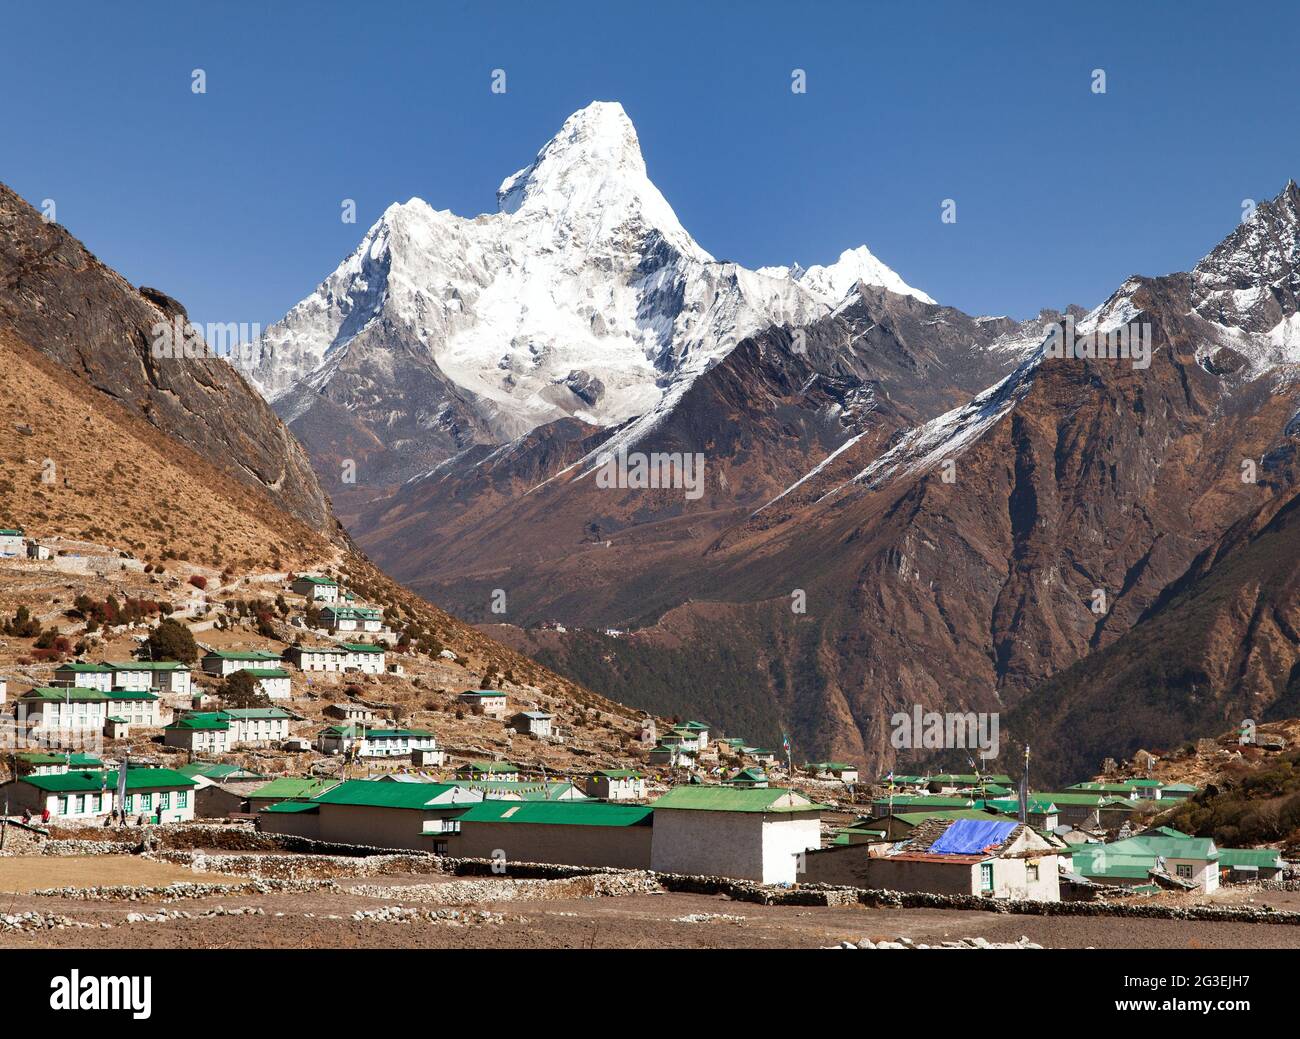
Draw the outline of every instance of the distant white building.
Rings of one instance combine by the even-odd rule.
[[[654,816],[651,869],[658,872],[710,875],[752,880],[767,884],[796,882],[800,853],[820,847],[822,807],[792,790],[777,788],[737,788],[708,785],[682,785],[653,802]]]
[[[316,647],[298,645],[285,650],[285,658],[304,672],[343,672],[350,656],[346,650],[338,646]]]
[[[553,714],[543,711],[524,711],[516,714],[510,719],[509,724],[516,732],[542,737],[550,737],[552,733]]]
[[[438,751],[435,737],[429,731],[414,729],[388,728],[372,728],[362,725],[339,725],[326,727],[317,734],[317,749],[324,754],[346,754],[350,752],[359,757],[407,757],[417,752],[434,756]],[[435,763],[425,758],[426,765]]]
[[[253,678],[260,693],[271,700],[287,700],[292,698],[291,679],[289,672],[281,668],[260,668],[258,669],[246,669],[249,675]]]
[[[26,728],[47,731],[79,730],[84,731],[102,731],[108,715],[108,694],[98,689],[74,687],[35,687],[20,695],[16,702],[16,708]]]
[[[157,695],[147,690],[129,689],[115,689],[107,694],[107,717],[120,719],[122,724],[146,727],[161,727],[164,723],[161,700]]]
[[[262,651],[227,651],[215,650],[207,653],[202,659],[202,667],[205,672],[220,677],[226,677],[239,670],[254,669],[264,669],[274,667],[281,662],[281,657],[273,653]]]
[[[26,555],[26,551],[24,539],[24,531],[20,528],[0,528],[0,558],[19,558]]]
[[[482,711],[485,716],[503,719],[507,708],[507,700],[506,695],[503,691],[495,690],[464,691],[458,695],[459,702]]]
[[[385,651],[382,647],[366,643],[343,643],[342,647],[347,655],[344,662],[344,671],[356,671],[366,674],[384,674],[386,659]]]
[[[340,590],[337,581],[316,575],[303,575],[296,576],[290,586],[295,593],[305,596],[311,603],[320,603],[333,604],[338,602],[340,597]]]
[[[333,632],[352,632],[377,633],[383,629],[383,618],[379,609],[371,607],[357,607],[344,605],[326,606],[321,612],[325,628]]]
[[[588,778],[585,785],[588,796],[611,801],[638,800],[646,797],[646,786],[644,777],[640,772],[628,769],[599,770]]]
[[[46,546],[34,540],[27,541],[27,557],[32,560],[39,561],[49,560],[52,555],[51,550]]]

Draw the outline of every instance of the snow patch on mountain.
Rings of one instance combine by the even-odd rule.
[[[876,257],[865,245],[843,251],[835,263],[828,265],[815,265],[805,269],[797,264],[786,267],[760,267],[756,273],[793,281],[810,291],[833,303],[838,303],[855,290],[859,282],[884,288],[901,295],[908,295],[933,306],[937,302],[924,292],[909,285],[895,272]]]

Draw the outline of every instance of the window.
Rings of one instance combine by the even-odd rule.
[[[58,815],[66,815],[68,811],[68,800],[66,796],[58,797]]]
[[[142,793],[140,796],[140,807],[142,811],[149,811],[152,807],[152,793]]]
[[[124,812],[129,813],[134,810],[134,794],[126,794],[124,799],[123,808]]]
[[[188,791],[178,791],[176,799],[176,808],[181,809],[188,807]]]
[[[980,883],[982,892],[991,892],[993,889],[993,864],[990,862],[980,863]]]
[[[1185,879],[1191,879],[1193,876],[1193,867],[1189,864],[1176,864],[1176,876]]]
[[[1031,863],[1026,865],[1026,879],[1030,882],[1035,882],[1039,880],[1039,865],[1036,863]]]
[[[159,793],[159,809],[164,810],[170,808],[170,792],[165,791]]]

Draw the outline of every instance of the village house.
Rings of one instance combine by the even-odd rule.
[[[1142,806],[1138,802],[1105,794],[1066,791],[1062,792],[1035,792],[1031,796],[1040,801],[1050,801],[1056,805],[1061,823],[1086,829],[1106,829],[1117,828]]]
[[[1053,830],[1060,824],[1059,811],[1053,801],[1030,797],[1028,801],[1025,821],[1038,830]],[[995,798],[976,802],[975,807],[993,809],[1012,817],[1019,818],[1020,802],[1016,798]]]
[[[288,832],[328,842],[364,845],[382,848],[445,851],[447,836],[458,830],[456,818],[470,805],[482,801],[482,794],[448,784],[384,782],[351,779],[334,786],[293,809],[277,811],[275,804],[257,814],[257,829],[267,832]]]
[[[60,664],[55,668],[53,675],[53,685],[92,689],[108,692],[114,685],[115,673],[113,665],[105,663],[93,663],[74,661]]]
[[[228,709],[219,712],[230,724],[231,746],[245,745],[250,746],[271,746],[290,737],[289,726],[292,716],[282,709],[273,707]]]
[[[431,753],[438,751],[435,736],[426,730],[397,728],[370,728],[363,725],[337,725],[328,727],[318,732],[316,746],[320,753],[334,755],[350,753],[357,757],[370,758],[408,757],[417,751]]]
[[[67,752],[22,752],[14,755],[20,774],[43,775],[62,774],[74,769],[85,770],[96,770],[102,768],[103,762],[90,754]]]
[[[180,661],[133,661],[121,663],[108,662],[107,666],[113,670],[115,687],[143,690],[178,699],[191,697],[192,693],[191,669]]]
[[[1198,890],[1207,895],[1218,889],[1220,879],[1219,850],[1212,839],[1148,833],[1143,835],[1105,844],[1086,844],[1072,846],[1072,872],[1095,882],[1129,887],[1144,886],[1152,883]]]
[[[338,602],[340,597],[340,589],[337,581],[320,576],[303,574],[296,577],[290,584],[291,590],[295,593],[303,596],[311,603],[319,603],[334,604]]]
[[[497,782],[519,782],[521,778],[521,772],[519,766],[506,761],[472,761],[457,767],[456,774],[457,779],[472,780],[483,780]]]
[[[32,775],[4,784],[0,789],[0,798],[7,797],[11,805],[19,811],[26,809],[38,815],[48,810],[51,822],[70,823],[100,821],[116,809],[117,771],[89,771],[77,770],[54,775]],[[194,818],[193,790],[195,782],[174,770],[151,768],[128,768],[126,775],[126,799],[121,808],[127,816],[138,815],[149,821],[167,823],[188,821]]]
[[[794,791],[780,788],[746,789],[699,785],[675,787],[653,803],[654,817],[651,868],[659,872],[717,875],[766,883],[796,883],[800,855],[820,846],[820,818],[823,807]]]
[[[257,690],[269,700],[288,700],[292,698],[291,677],[288,671],[281,668],[247,668],[247,672],[254,680]]]
[[[518,712],[509,721],[509,727],[522,734],[531,735],[541,738],[552,736],[552,725],[554,716],[548,712],[539,710]]]
[[[347,654],[344,661],[344,671],[355,671],[366,674],[383,674],[385,670],[385,651],[383,647],[365,643],[341,643],[342,647]]]
[[[162,727],[169,719],[164,717],[161,700],[157,695],[146,690],[124,689],[115,689],[107,694],[106,710],[109,717],[121,719],[124,724],[145,727]]]
[[[175,770],[193,780],[196,785],[194,792],[194,809],[196,818],[225,818],[245,810],[247,793],[266,783],[265,777],[237,766],[208,762],[193,762]]]
[[[1052,844],[1028,826],[1013,820],[931,819],[916,827],[904,841],[887,847],[883,854],[874,854],[877,845],[863,842],[836,846],[807,853],[800,881],[904,891],[1054,901],[1060,901],[1058,855]]]
[[[879,817],[897,813],[912,813],[942,811],[975,808],[975,802],[967,797],[946,797],[934,795],[895,794],[874,799],[872,803],[872,814]]]
[[[723,784],[728,786],[748,788],[766,788],[769,784],[769,777],[763,769],[755,766],[752,766],[738,770],[723,780]]]
[[[21,727],[48,733],[56,731],[103,731],[108,715],[108,694],[100,690],[78,687],[35,687],[20,695],[15,702],[16,716]]]
[[[201,665],[204,672],[223,678],[240,670],[269,668],[278,665],[281,659],[278,655],[262,651],[240,650],[213,650],[204,655]]]
[[[571,782],[531,780],[505,781],[456,779],[452,781],[454,785],[478,791],[488,800],[537,801],[586,800],[587,796]]]
[[[490,718],[504,719],[507,708],[507,700],[506,695],[503,691],[495,690],[462,691],[458,696],[459,702]]]
[[[0,558],[20,558],[26,555],[23,530],[19,528],[0,528]]]
[[[164,741],[167,745],[182,747],[196,753],[221,753],[239,746],[271,746],[288,738],[291,716],[280,708],[233,708],[214,712],[194,712],[182,715],[164,729]]]
[[[805,764],[804,771],[818,779],[827,780],[838,780],[847,784],[858,783],[859,775],[857,768],[850,764],[835,762],[816,762]]]
[[[1125,799],[1147,799],[1160,800],[1163,783],[1155,780],[1142,779],[1140,780],[1127,780],[1115,783],[1088,782],[1073,784],[1066,789],[1070,792],[1085,793],[1093,793],[1110,797]]]
[[[1008,775],[998,774],[968,773],[970,774],[939,774],[928,777],[927,786],[932,793],[944,795],[952,795],[964,789],[985,787],[991,784],[1007,789],[1015,788],[1015,782]]]
[[[52,559],[52,553],[49,547],[38,542],[39,541],[29,539],[27,542],[26,551],[27,559],[35,561],[46,561]]]
[[[164,728],[164,745],[186,749],[193,754],[221,754],[229,750],[232,745],[229,722],[217,712],[194,712],[180,716]]]
[[[375,712],[371,708],[356,702],[348,701],[332,704],[326,709],[328,713],[351,724],[368,724],[374,722],[376,717]]]
[[[1219,848],[1219,866],[1221,883],[1252,883],[1276,881],[1282,878],[1286,864],[1279,850],[1271,848],[1251,849],[1239,849]]]
[[[595,771],[586,781],[586,793],[591,797],[611,801],[642,800],[646,795],[646,786],[643,774],[633,769],[610,769]]]
[[[651,807],[622,805],[590,800],[568,801],[540,800],[513,802],[487,799],[459,815],[455,830],[446,840],[446,853],[458,857],[498,859],[503,852],[507,862],[530,862],[643,870],[650,867],[653,835]]]
[[[321,612],[324,627],[331,632],[355,632],[378,633],[383,629],[383,618],[379,609],[371,607],[327,606]]]
[[[337,646],[314,646],[294,645],[285,651],[284,658],[304,672],[342,672],[346,667],[349,655],[345,649]]]
[[[337,785],[341,780],[329,778],[280,777],[258,786],[246,793],[248,811],[255,813],[282,802],[306,802]]]
[[[682,747],[677,743],[660,743],[649,751],[648,760],[650,764],[672,767],[690,767],[694,762],[694,753]]]

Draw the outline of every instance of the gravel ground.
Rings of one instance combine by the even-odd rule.
[[[979,936],[994,942],[1014,942],[1023,937],[1046,947],[1197,948],[1278,947],[1300,948],[1300,927],[1144,920],[1139,927],[1130,921],[1101,918],[1043,918],[968,911],[868,909],[864,907],[765,907],[714,896],[681,894],[641,894],[603,898],[574,897],[540,900],[465,901],[464,907],[500,915],[500,919],[380,921],[351,919],[353,913],[399,906],[423,910],[434,908],[426,901],[402,897],[403,886],[428,884],[430,877],[396,877],[366,882],[366,895],[345,890],[208,897],[161,904],[97,902],[19,895],[0,898],[0,914],[38,910],[94,925],[90,928],[0,934],[0,947],[118,948],[123,947],[196,948],[731,948],[764,947],[821,948],[847,940],[908,938],[925,943]],[[221,908],[246,911],[241,915],[127,923],[127,914],[177,910],[197,916]],[[476,889],[466,882],[466,896]]]

